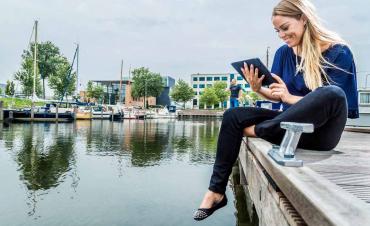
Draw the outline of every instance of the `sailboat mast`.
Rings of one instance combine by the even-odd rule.
[[[34,48],[34,69],[33,86],[33,92],[32,101],[34,102],[36,95],[36,83],[37,67],[37,38],[38,22],[36,19],[35,24],[35,31]]]
[[[120,79],[120,83],[119,98],[119,102],[122,103],[122,81],[123,77],[122,79],[123,74],[122,76],[123,70],[123,59],[121,62],[121,68]]]
[[[79,94],[79,44],[77,44],[77,51],[76,66],[77,66],[76,69],[77,78],[76,79],[76,91],[77,95],[76,96],[80,95]]]

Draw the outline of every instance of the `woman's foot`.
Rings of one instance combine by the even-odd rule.
[[[210,191],[207,191],[207,192],[204,197],[199,209],[194,213],[194,220],[198,221],[203,220],[213,214],[213,212],[227,205],[227,199],[226,195],[221,194]]]
[[[208,190],[205,195],[199,208],[210,208],[216,203],[220,202],[224,196],[223,194],[216,193]]]

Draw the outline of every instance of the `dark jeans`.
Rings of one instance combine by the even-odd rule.
[[[266,109],[249,107],[245,108],[234,108],[227,110],[224,114],[218,140],[217,149],[217,153],[209,188],[213,192],[224,194],[232,168],[238,156],[243,136],[243,132],[244,128],[255,125],[255,132],[258,137],[275,144],[280,144],[285,133],[285,130],[280,128],[280,122],[289,122],[312,123],[314,126],[314,132],[302,134],[298,147],[300,148],[325,151],[333,149],[338,143],[345,126],[347,118],[347,103],[345,94],[342,89],[336,86],[327,86],[318,88],[314,91],[308,94],[298,102],[283,112],[278,112]]]

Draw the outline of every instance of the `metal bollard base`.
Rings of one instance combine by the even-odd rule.
[[[279,150],[280,149],[271,149],[268,153],[268,154],[274,161],[280,165],[290,167],[302,167],[303,165],[303,161],[301,160],[297,160],[295,157],[291,158],[285,158],[280,155]]]

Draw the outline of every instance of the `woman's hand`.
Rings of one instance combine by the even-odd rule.
[[[274,83],[269,86],[269,87],[271,91],[271,95],[274,97],[281,99],[282,102],[287,103],[289,104],[291,101],[293,96],[290,94],[284,81],[278,76],[274,74],[272,74],[273,78],[279,83]]]
[[[244,68],[241,68],[242,71],[244,76],[249,84],[253,92],[259,92],[261,88],[262,84],[262,80],[264,79],[265,75],[261,76],[262,77],[258,78],[258,68],[254,69],[254,65],[250,65],[249,69],[248,67],[246,63],[244,63]]]

